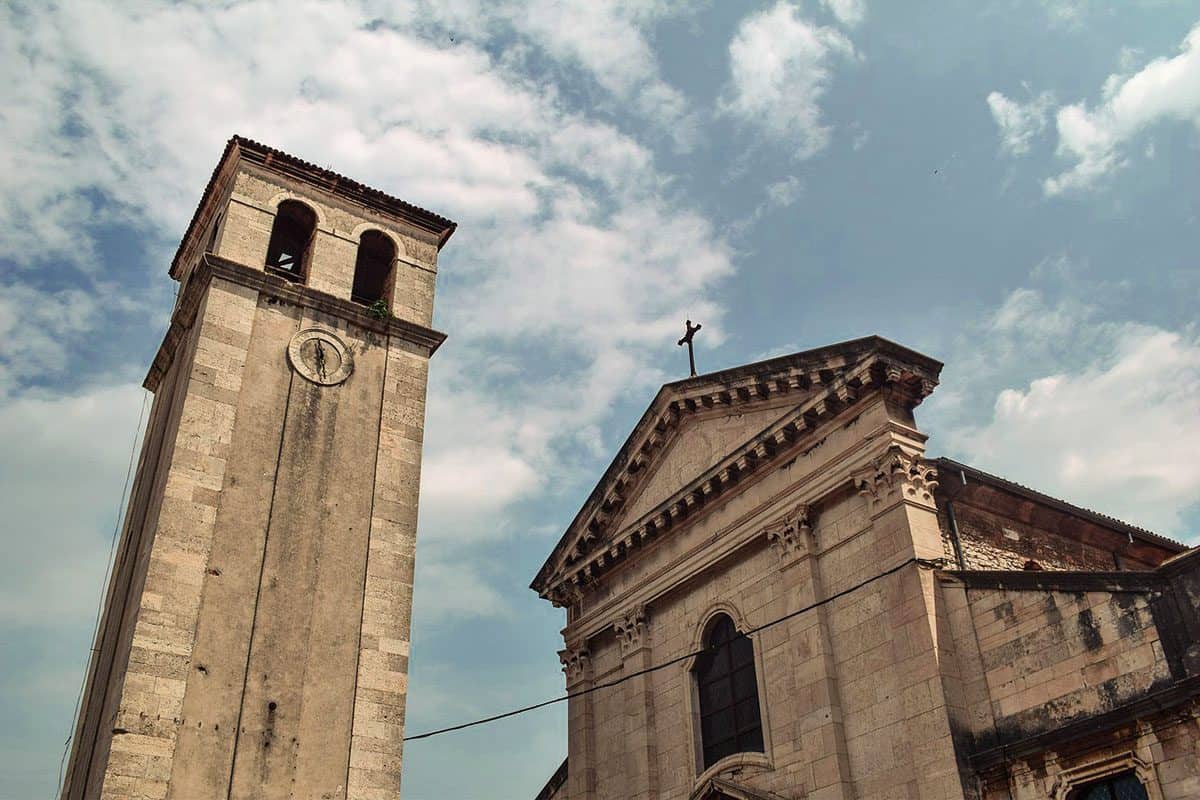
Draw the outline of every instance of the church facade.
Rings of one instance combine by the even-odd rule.
[[[169,327],[144,383],[155,395],[89,671],[61,797],[65,800],[206,800],[309,798],[371,800],[399,795],[419,481],[428,361],[445,337],[430,328],[438,253],[456,227],[449,220],[270,147],[235,136],[226,146],[169,270],[181,285]]]
[[[568,692],[568,756],[538,800],[630,798],[693,800],[949,800],[1119,800],[1200,798],[1200,551],[947,459],[929,458],[913,409],[936,388],[941,363],[873,336],[664,385],[533,581],[535,592],[566,611],[562,660]]]

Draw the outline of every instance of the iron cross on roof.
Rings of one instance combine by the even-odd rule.
[[[685,334],[677,343],[678,346],[682,346],[687,343],[690,369],[690,377],[695,377],[697,374],[695,363],[693,347],[693,336],[702,328],[701,324],[693,325],[690,319],[685,322]]]

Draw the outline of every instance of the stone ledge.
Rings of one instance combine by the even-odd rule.
[[[1012,761],[1048,750],[1052,750],[1071,742],[1120,728],[1150,715],[1175,709],[1200,695],[1200,676],[1193,676],[1174,683],[1162,689],[1103,713],[1083,718],[1054,729],[972,754],[968,759],[972,767],[979,772],[1000,767]]]
[[[367,313],[364,307],[349,300],[338,298],[257,269],[210,254],[205,254],[184,289],[183,294],[172,315],[170,324],[143,384],[148,391],[155,392],[162,378],[168,370],[185,335],[192,327],[202,299],[213,279],[218,278],[255,290],[267,297],[298,306],[315,309],[346,320],[366,330],[403,340],[423,349],[427,358],[432,356],[447,337],[444,333],[399,318],[379,319]]]

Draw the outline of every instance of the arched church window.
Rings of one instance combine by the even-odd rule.
[[[266,264],[267,269],[292,281],[302,282],[305,278],[313,239],[316,229],[316,215],[306,204],[292,200],[285,200],[278,207],[269,243]]]
[[[369,230],[362,233],[357,255],[351,296],[355,302],[370,305],[382,300],[390,306],[393,283],[394,266],[396,259],[396,247],[389,237],[377,230]]]
[[[711,622],[705,640],[705,652],[698,657],[694,670],[698,692],[704,769],[725,757],[740,752],[763,752],[764,748],[752,641],[744,634],[738,632],[732,619],[722,613]]]
[[[1134,772],[1127,772],[1081,786],[1070,795],[1070,800],[1148,800],[1148,795],[1144,787]]]

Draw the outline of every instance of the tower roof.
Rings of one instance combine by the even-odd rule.
[[[206,218],[204,211],[211,201],[222,173],[232,164],[240,159],[289,178],[300,181],[320,190],[340,197],[357,205],[368,208],[405,222],[435,236],[439,250],[458,227],[456,223],[435,213],[411,204],[335,172],[271,147],[235,134],[228,141],[207,185],[173,259],[169,272],[172,277],[179,278],[182,258],[188,243],[197,235],[201,220]]]

